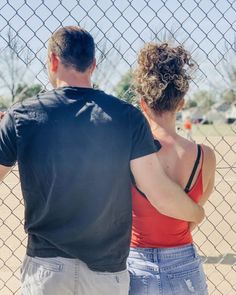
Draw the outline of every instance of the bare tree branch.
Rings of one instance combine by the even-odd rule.
[[[9,30],[5,40],[7,44],[6,47],[1,49],[0,54],[0,63],[1,67],[0,70],[0,82],[1,88],[6,90],[11,96],[11,102],[14,102],[16,97],[18,85],[23,84],[26,75],[28,70],[27,65],[27,59],[25,63],[21,60],[25,60],[21,57],[24,55],[28,56],[28,50],[25,50],[22,44],[20,39],[16,36],[14,36],[11,30]]]

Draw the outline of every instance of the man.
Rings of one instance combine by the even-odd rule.
[[[81,28],[69,26],[56,31],[49,40],[48,51],[48,74],[53,90],[17,104],[10,108],[1,122],[0,141],[0,179],[4,177],[17,160],[25,206],[25,228],[28,234],[27,254],[22,265],[22,294],[47,295],[61,295],[70,294],[93,295],[128,294],[129,279],[126,267],[126,260],[129,250],[131,222],[130,170],[133,175],[137,185],[147,196],[152,204],[161,212],[176,218],[181,218],[198,224],[204,216],[203,209],[189,199],[164,173],[156,155],[156,150],[150,130],[144,117],[135,107],[91,87],[91,77],[96,65],[94,40],[90,34]]]

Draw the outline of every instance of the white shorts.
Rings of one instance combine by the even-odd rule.
[[[21,269],[22,291],[21,295],[112,295],[128,295],[129,287],[129,275],[127,270],[115,273],[103,272],[98,272],[90,270],[85,263],[77,259],[71,259],[59,257],[51,258],[31,257],[25,256]]]

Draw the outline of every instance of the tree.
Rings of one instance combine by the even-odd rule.
[[[230,104],[234,102],[236,102],[236,90],[232,89],[228,89],[230,90],[225,91],[222,95],[224,101]]]
[[[226,89],[223,90],[221,94],[221,98],[226,102],[230,104],[236,101],[236,34],[234,37],[234,43],[230,47],[226,45],[225,47],[225,51],[224,56],[225,59],[222,64],[222,72],[224,79],[226,83]]]
[[[192,101],[196,102],[197,106],[201,108],[204,113],[208,112],[213,104],[215,103],[214,95],[212,91],[208,90],[201,90],[194,93],[191,98]]]
[[[120,98],[132,104],[137,105],[137,104],[135,96],[135,92],[134,87],[132,83],[132,72],[130,69],[121,79],[118,83],[115,88],[115,94]]]
[[[18,99],[17,100],[21,101],[27,98],[32,97],[36,95],[43,90],[42,86],[39,84],[34,84],[30,86],[25,84],[19,84],[17,87],[16,92],[16,96],[14,97]]]
[[[7,98],[1,97],[0,98],[0,110],[4,110],[8,108],[9,106],[9,100],[5,99]]]
[[[28,70],[27,66],[29,57],[29,51],[25,47],[17,36],[13,36],[13,35],[10,29],[5,39],[7,45],[5,48],[1,48],[0,53],[0,87],[9,93],[11,97],[11,102],[14,102],[17,95],[17,91],[18,85],[22,84],[26,75]]]
[[[198,105],[196,101],[191,99],[187,99],[189,100],[186,100],[184,108],[187,109],[195,107],[197,107],[197,105]]]
[[[115,76],[117,76],[118,72],[118,68],[121,60],[120,54],[118,49],[113,46],[111,46],[111,43],[106,39],[103,43],[100,41],[97,45],[97,68],[95,71],[93,75],[93,87],[96,88],[101,88],[107,91],[112,91],[113,87],[114,89],[114,84],[112,84],[112,82]],[[98,46],[100,42],[102,45]]]

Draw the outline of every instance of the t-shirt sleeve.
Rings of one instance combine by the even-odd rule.
[[[159,142],[158,143],[158,144],[154,142],[154,139],[152,134],[148,123],[146,119],[140,111],[136,109],[135,108],[132,112],[132,119],[131,117],[132,125],[132,146],[131,155],[130,159],[132,160],[141,157],[154,153],[160,150],[161,146]]]
[[[9,110],[4,116],[0,122],[0,164],[4,166],[9,166],[9,167],[13,166],[16,162],[17,156],[17,148],[16,137],[15,122],[13,116]]]

